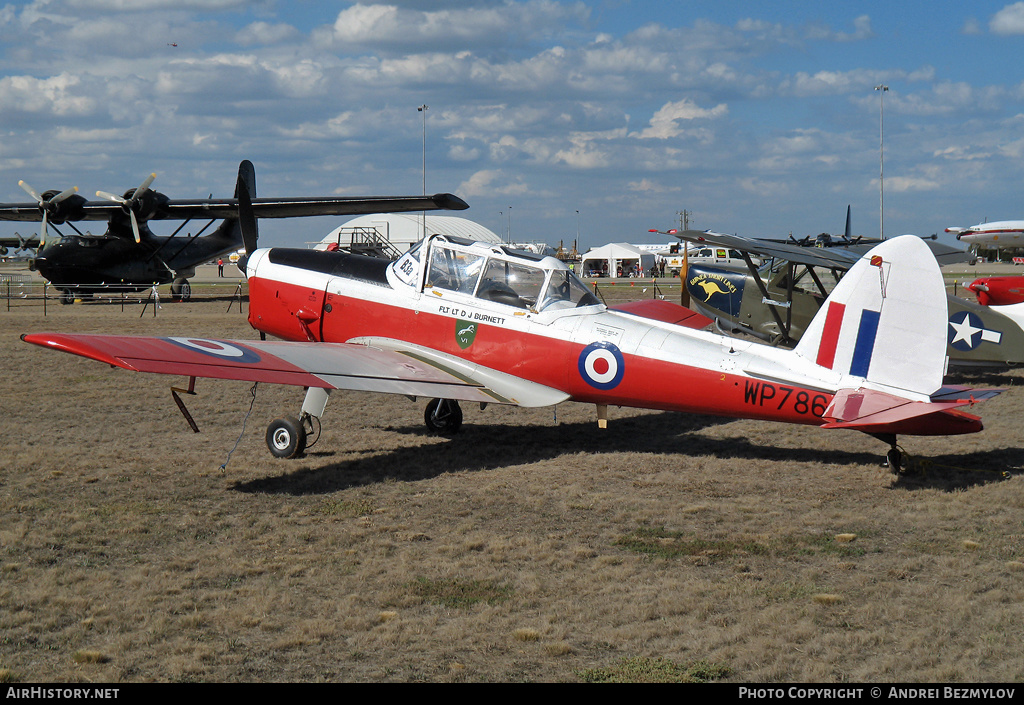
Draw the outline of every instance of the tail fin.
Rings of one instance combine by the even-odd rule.
[[[238,201],[239,219],[246,254],[250,255],[257,247],[258,235],[256,221],[252,206],[252,199],[256,194],[254,167],[250,161],[245,160],[240,163],[238,177],[236,184],[235,197]]]
[[[901,396],[923,400],[941,387],[946,367],[947,304],[942,276],[937,263],[928,246],[919,238],[907,235],[884,241],[864,255],[842,278],[806,330],[795,350],[797,354],[821,367],[831,369],[841,377],[839,387],[858,388],[866,381]]]
[[[252,205],[252,200],[255,196],[256,191],[254,167],[250,161],[244,159],[239,166],[238,178],[236,182],[235,197],[237,199],[239,215],[238,220],[245,252],[245,256],[239,260],[238,265],[244,275],[247,271],[247,259],[258,247],[258,233],[257,224]]]

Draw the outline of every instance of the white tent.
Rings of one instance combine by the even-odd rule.
[[[583,256],[579,273],[583,276],[632,276],[637,264],[640,264],[641,275],[647,276],[657,260],[653,253],[643,251],[631,245],[624,243],[613,243],[589,251]]]

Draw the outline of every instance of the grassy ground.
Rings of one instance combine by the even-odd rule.
[[[608,430],[598,431],[591,408],[566,403],[551,409],[468,408],[463,432],[451,440],[428,436],[422,427],[423,401],[348,393],[331,399],[320,441],[298,461],[276,461],[264,447],[266,423],[299,408],[302,390],[260,386],[253,402],[249,384],[199,380],[197,397],[185,398],[203,433],[193,435],[169,396],[179,378],[135,374],[21,343],[19,333],[46,330],[255,337],[237,308],[218,301],[163,305],[157,316],[110,304],[0,309],[0,348],[5,370],[0,415],[5,441],[0,457],[0,681],[501,681],[714,680],[739,682],[1010,681],[1023,679],[1024,511],[1021,373],[1014,371],[958,381],[1009,386],[1008,392],[978,408],[988,428],[973,437],[901,440],[925,472],[895,479],[880,464],[885,445],[859,433],[613,408]]]

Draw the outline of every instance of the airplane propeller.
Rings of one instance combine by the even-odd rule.
[[[141,236],[137,218],[135,212],[136,205],[142,202],[143,197],[156,177],[156,173],[151,173],[143,182],[140,186],[133,191],[130,197],[123,197],[103,191],[97,191],[96,195],[101,198],[119,203],[128,214],[130,216],[134,238],[137,244],[141,242]]]
[[[57,212],[57,207],[60,202],[77,193],[78,187],[72,187],[49,198],[45,198],[45,194],[40,194],[23,180],[19,180],[18,185],[37,201],[42,212],[42,223],[39,244],[40,249],[44,246],[47,233],[47,226],[48,214]]]
[[[17,237],[19,243],[17,248],[16,253],[27,251],[29,248],[29,243],[32,237],[33,236],[25,237],[21,236],[19,232],[15,232],[15,237]]]

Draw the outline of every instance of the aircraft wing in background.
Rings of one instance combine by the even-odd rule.
[[[677,237],[688,241],[735,249],[757,255],[764,258],[770,257],[808,266],[847,270],[864,254],[872,248],[875,244],[835,245],[828,247],[807,247],[799,245],[711,232],[688,230],[677,234]],[[972,257],[965,251],[932,240],[924,239],[940,265],[944,265],[970,261]]]

